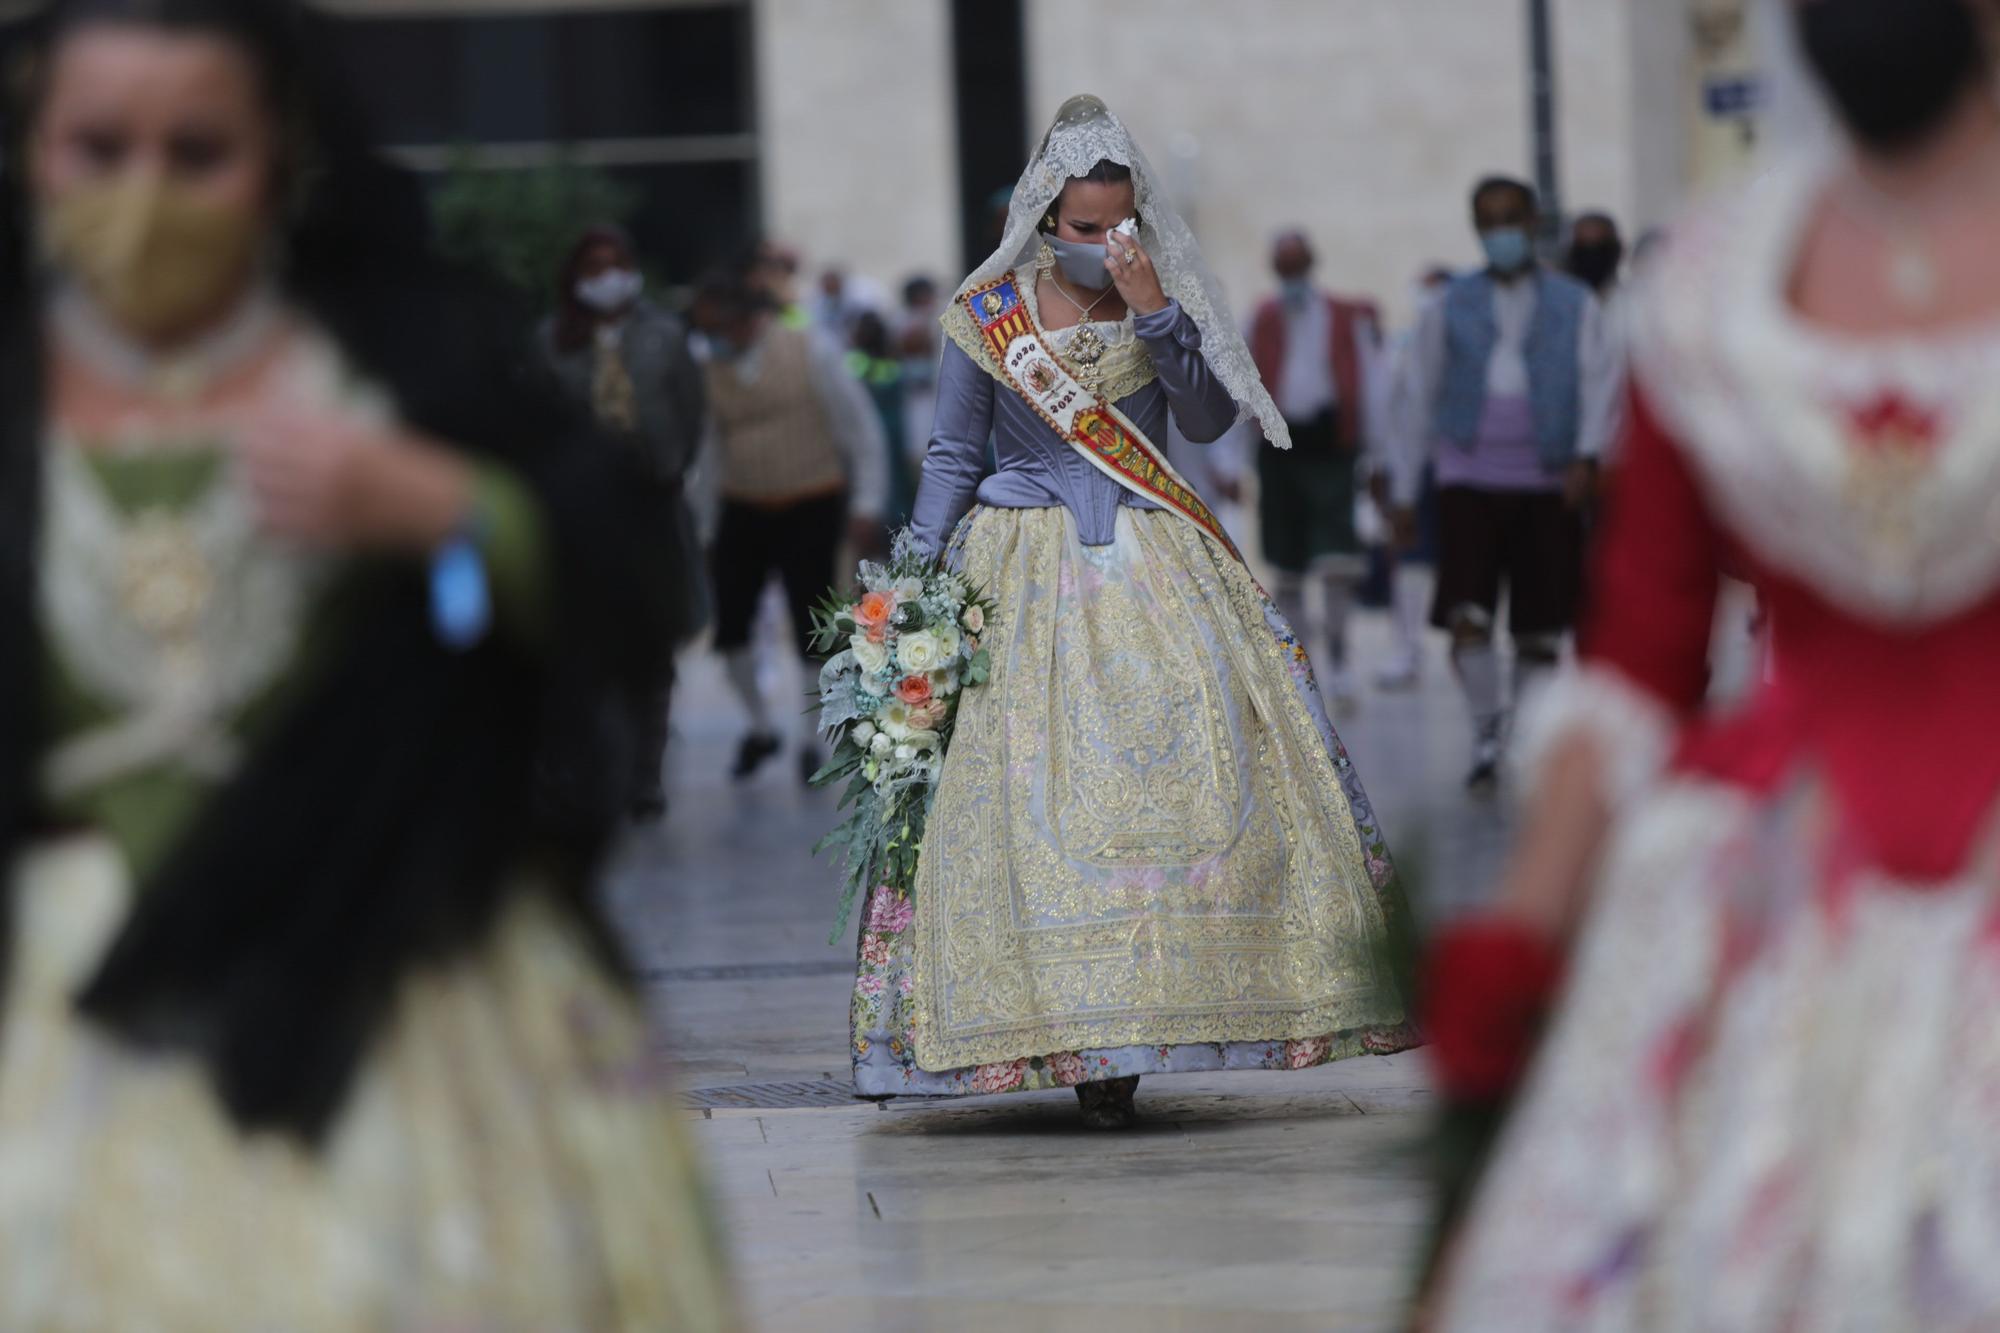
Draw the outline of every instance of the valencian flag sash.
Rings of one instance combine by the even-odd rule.
[[[1127,489],[1157,503],[1195,525],[1239,561],[1241,557],[1211,510],[1129,418],[1099,395],[1083,387],[1046,342],[1023,305],[1015,273],[1010,272],[995,282],[965,293],[964,304],[1002,378],[1049,425],[1100,470]]]

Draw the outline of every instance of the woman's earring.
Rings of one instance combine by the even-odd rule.
[[[1057,226],[1057,221],[1053,213],[1048,213],[1044,219],[1044,229],[1053,233]]]

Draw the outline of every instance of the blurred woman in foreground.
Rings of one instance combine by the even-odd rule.
[[[1787,0],[1782,17],[1845,128],[1678,226],[1635,321],[1636,410],[1608,518],[1582,672],[1553,691],[1542,721],[1540,781],[1493,920],[1463,929],[1446,945],[1432,1027],[1448,1089],[1479,1062],[1460,1034],[1519,996],[1469,993],[1454,977],[1552,974],[1534,956],[1568,952],[1568,988],[1453,1255],[1435,1322],[1464,1330],[2000,1328],[2000,936],[1996,658],[2000,649],[2000,144],[1991,0]],[[1749,570],[1769,611],[1775,669],[1726,716],[1701,711],[1718,569]]]
[[[666,1093],[650,1072],[637,1008],[587,900],[589,873],[627,797],[630,758],[576,742],[630,731],[581,723],[630,713],[668,649],[667,553],[653,548],[647,483],[508,374],[507,345],[428,257],[414,197],[355,143],[333,99],[315,93],[302,14],[272,0],[68,0],[43,16],[0,224],[0,822],[8,842],[11,938],[0,1027],[0,1325],[9,1328],[707,1329],[731,1323],[712,1243]],[[543,734],[569,742],[547,802],[532,799]]]

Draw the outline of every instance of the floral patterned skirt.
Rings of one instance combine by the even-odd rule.
[[[2000,920],[1990,851],[1949,883],[1907,885],[1865,869],[1841,868],[1838,813],[1816,784],[1805,780],[1776,800],[1693,779],[1674,779],[1647,795],[1624,821],[1608,851],[1562,1007],[1458,1242],[1438,1326],[1492,1333],[1586,1330],[1851,1330],[2000,1328]]]
[[[879,886],[866,901],[852,1020],[855,1088],[863,1096],[955,1096],[1053,1088],[1132,1075],[1246,1069],[1296,1069],[1414,1044],[1383,944],[1404,906],[1361,782],[1334,732],[1297,639],[1243,568],[1178,516],[1123,508],[1112,544],[1086,548],[1067,509],[978,509],[969,517],[955,542],[965,571],[997,607],[984,638],[995,662],[989,684],[966,694],[929,823],[914,895]]]
[[[739,1328],[728,1278],[671,1091],[653,1072],[636,1007],[601,975],[588,947],[543,898],[521,893],[477,955],[410,978],[325,1147],[314,1155],[275,1135],[242,1136],[224,1117],[203,1071],[186,1056],[140,1054],[79,1019],[71,1003],[130,907],[130,876],[110,842],[81,836],[31,850],[13,870],[13,947],[0,1029],[0,1329],[218,1331],[546,1333],[554,1329],[707,1331]]]

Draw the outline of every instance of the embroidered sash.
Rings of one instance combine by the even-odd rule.
[[[1010,272],[997,281],[966,293],[964,304],[1002,378],[1050,426],[1101,471],[1126,488],[1187,519],[1240,562],[1242,558],[1210,509],[1130,419],[1102,397],[1083,387],[1045,340],[1022,303],[1015,273]]]

